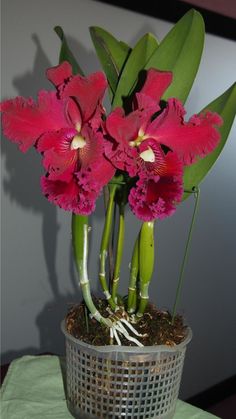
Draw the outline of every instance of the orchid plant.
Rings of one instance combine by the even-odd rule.
[[[154,222],[173,214],[178,204],[193,193],[198,194],[198,185],[213,165],[225,144],[234,117],[236,93],[234,85],[199,113],[186,120],[184,104],[196,75],[202,52],[204,36],[204,27],[201,15],[195,11],[189,11],[173,28],[160,44],[153,35],[147,34],[142,37],[133,49],[101,28],[93,27],[89,30],[104,71],[99,71],[85,77],[68,46],[61,27],[54,28],[62,41],[59,66],[47,69],[47,79],[56,87],[51,91],[40,91],[36,100],[19,97],[1,102],[3,133],[25,153],[32,146],[42,155],[42,163],[46,173],[41,180],[42,191],[49,201],[72,214],[72,239],[76,264],[84,300],[92,317],[110,329],[111,340],[120,345],[120,334],[141,347],[134,325],[143,315],[149,299],[148,290],[154,266]],[[106,200],[106,213],[100,249],[100,265],[99,278],[108,306],[109,316],[104,318],[99,312],[92,298],[87,268],[88,252],[89,216],[94,212],[97,199],[104,189]],[[127,299],[122,299],[118,294],[120,271],[124,241],[125,209],[127,205],[141,222],[141,228],[138,237],[134,240]],[[112,108],[107,113],[103,105],[104,95],[108,89]],[[114,266],[110,266],[111,282],[108,281],[108,259],[112,252],[116,252]],[[116,245],[111,250],[111,239],[118,218]],[[181,273],[173,316],[175,316],[182,278]],[[119,209],[119,217],[114,217],[114,207]]]

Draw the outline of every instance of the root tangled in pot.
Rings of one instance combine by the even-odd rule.
[[[153,304],[149,304],[146,311],[141,319],[135,324],[135,329],[142,336],[138,338],[142,345],[146,346],[161,345],[166,345],[173,346],[182,342],[186,336],[186,327],[184,324],[183,317],[178,315],[176,316],[173,325],[171,314],[167,311],[157,309]],[[66,318],[66,329],[71,335],[89,344],[99,346],[110,345],[110,333],[109,328],[104,327],[94,319],[92,319],[87,315],[86,317],[86,308],[83,302],[80,304],[72,307],[69,311]],[[105,317],[109,317],[109,313],[107,309],[107,300],[97,299],[96,304],[101,314]],[[128,340],[123,336],[119,336],[122,345],[129,346],[136,346],[134,342]]]

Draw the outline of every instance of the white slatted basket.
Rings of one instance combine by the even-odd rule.
[[[68,408],[75,418],[88,419],[106,418],[115,419],[121,418],[132,419],[147,419],[151,418],[160,419],[169,419],[173,417],[178,396],[184,360],[186,347],[192,336],[191,329],[188,329],[187,337],[182,343],[173,347],[165,346],[154,346],[141,348],[137,347],[117,346],[95,346],[89,345],[75,338],[66,332],[64,321],[61,327],[66,338],[67,393]]]

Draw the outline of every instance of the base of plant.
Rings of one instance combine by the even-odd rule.
[[[134,326],[136,331],[142,336],[138,337],[139,342],[144,346],[163,345],[173,346],[180,343],[185,339],[187,329],[182,316],[178,315],[175,318],[173,323],[171,314],[165,310],[159,310],[154,304],[148,304],[147,308],[142,318],[140,318]],[[111,344],[110,332],[109,329],[102,325],[96,320],[90,318],[87,312],[85,304],[81,302],[81,304],[73,306],[69,311],[66,318],[66,329],[72,336],[92,345],[102,346]],[[96,305],[100,313],[105,317],[110,317],[110,311],[106,300],[100,299],[96,299]],[[127,340],[124,336],[120,335],[119,337],[122,345],[127,346],[137,346],[132,342]]]

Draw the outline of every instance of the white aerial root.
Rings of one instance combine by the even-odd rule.
[[[114,336],[116,340],[118,345],[121,346],[121,342],[119,338],[118,334],[116,330],[116,328],[117,327],[113,326],[113,330]]]
[[[144,337],[148,335],[144,334],[141,334],[131,325],[129,320],[130,318],[126,312],[122,309],[119,306],[118,309],[115,314],[110,308],[111,307],[107,307],[107,311],[109,312],[110,316],[108,317],[111,322],[111,326],[109,326],[110,330],[110,338],[111,342],[115,340],[117,345],[121,346],[121,342],[118,333],[122,336],[122,335],[128,340],[134,342],[137,346],[142,347],[144,346],[139,340],[131,336],[130,333],[131,332],[135,335],[139,337]]]
[[[113,324],[110,328],[110,336],[111,340],[115,339],[116,343],[120,346],[121,346],[121,342],[119,337],[118,334],[122,335],[128,340],[134,342],[137,346],[142,347],[144,346],[139,340],[131,336],[130,337],[129,331],[123,326],[125,325],[137,336],[143,337],[144,335],[137,332],[130,324],[126,319],[121,319],[113,323]]]
[[[117,324],[114,326],[115,330],[116,330],[121,334],[128,340],[134,342],[137,346],[142,347],[144,346],[139,340],[130,336],[129,334],[124,328],[121,324]]]
[[[143,337],[147,335],[146,334],[142,334],[138,333],[135,329],[127,320],[122,318],[121,320],[120,318],[120,322],[121,322],[125,323],[128,328],[137,336]]]

